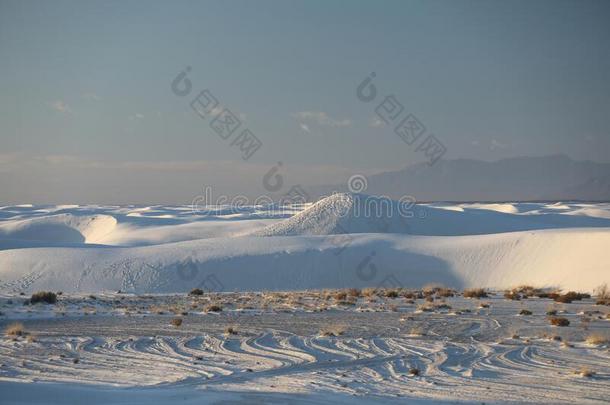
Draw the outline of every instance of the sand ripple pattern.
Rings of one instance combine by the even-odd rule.
[[[123,386],[201,386],[253,388],[282,386],[302,390],[310,389],[336,391],[357,395],[414,396],[433,399],[522,401],[541,403],[567,403],[578,397],[580,403],[601,403],[610,391],[610,351],[606,348],[581,345],[571,348],[562,347],[559,342],[540,339],[527,342],[509,340],[498,343],[483,343],[475,340],[460,342],[413,337],[365,338],[301,336],[283,331],[272,330],[253,336],[231,336],[206,334],[188,337],[168,336],[110,338],[88,337],[44,337],[30,343],[2,338],[0,346],[0,379],[13,380],[79,382]],[[583,366],[596,371],[595,378],[585,379],[573,372]],[[413,376],[408,373],[413,367],[421,370],[421,376]]]

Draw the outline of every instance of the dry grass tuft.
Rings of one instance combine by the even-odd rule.
[[[5,334],[10,337],[14,337],[25,336],[27,333],[24,328],[24,325],[21,323],[15,323],[8,325],[6,329],[5,330]]]
[[[532,311],[526,309],[522,309],[519,313],[519,315],[522,315],[527,316],[532,315]]]
[[[320,331],[320,335],[323,336],[332,336],[336,337],[344,334],[347,329],[344,325],[330,325],[325,327]]]
[[[226,327],[224,331],[225,335],[237,335],[238,333],[236,328],[232,326],[228,326],[230,327]]]
[[[596,305],[609,305],[610,307],[610,289],[609,289],[607,284],[603,284],[595,289],[594,293],[597,296]]]
[[[549,319],[550,324],[555,326],[566,327],[570,325],[570,323],[568,319],[564,317],[556,317],[554,316]]]
[[[609,341],[608,337],[602,335],[598,333],[593,333],[588,336],[585,340],[586,343],[592,345],[600,345],[607,344]]]
[[[171,324],[175,327],[179,327],[181,326],[183,322],[182,318],[174,318],[171,320]]]
[[[590,378],[595,376],[595,372],[594,372],[590,369],[586,367],[582,367],[576,374],[578,374],[584,377]]]
[[[377,294],[377,290],[374,288],[364,288],[362,291],[362,295],[366,297],[373,297]]]

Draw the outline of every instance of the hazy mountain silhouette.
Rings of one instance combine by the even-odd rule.
[[[419,201],[483,201],[548,200],[610,200],[610,164],[587,161],[575,161],[564,155],[554,155],[542,157],[517,157],[490,162],[468,159],[440,160],[433,166],[423,163],[410,165],[399,171],[386,172],[368,177],[367,194],[384,195],[395,198],[405,195],[411,195]],[[328,195],[333,191],[348,191],[346,184],[312,187],[312,196]]]

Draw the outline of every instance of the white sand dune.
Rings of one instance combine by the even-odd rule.
[[[115,228],[117,222],[114,217],[107,215],[86,215],[80,216],[69,214],[59,214],[42,217],[25,219],[0,223],[0,239],[6,239],[21,240],[37,242],[48,242],[55,243],[59,242],[74,243],[97,243],[101,240]]]
[[[373,213],[381,200],[363,195],[337,194],[302,209],[270,207],[210,207],[194,214],[188,207],[3,207],[0,214],[0,292],[14,293],[45,289],[90,292],[98,291],[173,292],[187,291],[198,285],[224,291],[374,286],[391,283],[407,287],[436,282],[456,287],[479,286],[502,288],[524,283],[590,291],[600,284],[610,281],[607,265],[610,261],[610,209],[608,204],[533,203],[481,204],[429,204],[410,207],[411,215],[401,215],[396,201]]]

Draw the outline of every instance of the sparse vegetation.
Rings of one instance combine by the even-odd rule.
[[[519,315],[522,315],[527,316],[532,315],[532,311],[531,311],[527,309],[522,309],[519,313]]]
[[[181,318],[174,318],[171,320],[171,324],[175,327],[180,327],[182,325],[183,321],[183,319]]]
[[[32,295],[29,301],[29,303],[34,304],[40,303],[55,304],[57,301],[57,294],[53,292],[44,291],[40,291],[33,294]]]
[[[409,375],[414,376],[418,376],[420,375],[420,371],[419,369],[415,367],[411,367],[409,370]]]
[[[504,298],[511,300],[519,300],[521,299],[521,295],[515,291],[507,290],[504,294]]]
[[[551,324],[551,325],[563,327],[566,327],[570,325],[570,323],[568,319],[564,317],[551,317],[549,320]]]
[[[463,295],[466,298],[476,298],[478,299],[483,298],[487,298],[488,294],[485,289],[481,288],[476,288],[472,289],[468,289],[464,290]]]
[[[441,287],[440,287],[436,290],[436,294],[438,297],[449,298],[447,297],[452,297],[455,295],[455,291],[449,288]]]
[[[224,331],[225,335],[236,335],[238,334],[237,329],[231,326],[227,327],[226,327]]]

